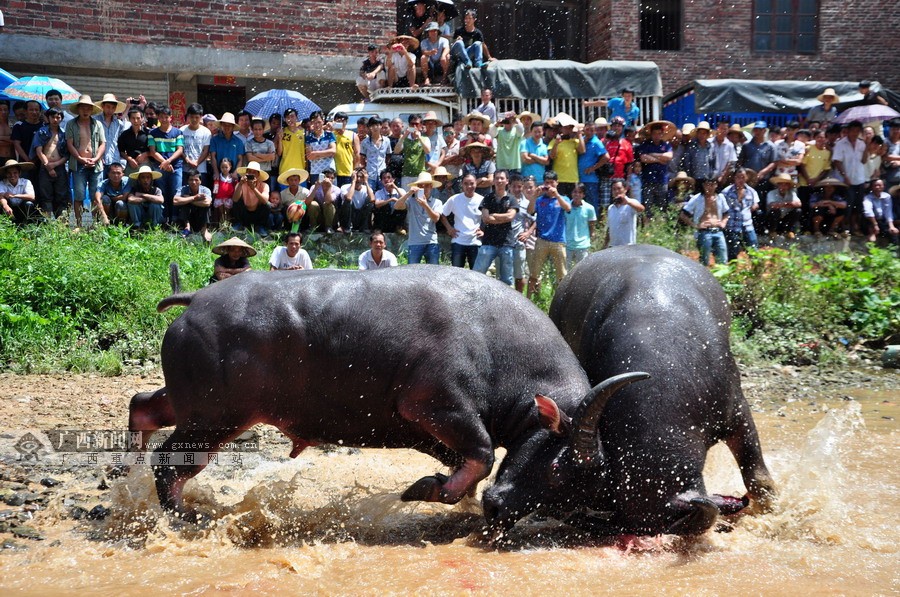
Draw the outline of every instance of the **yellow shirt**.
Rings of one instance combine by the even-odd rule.
[[[354,164],[354,157],[353,148],[354,134],[350,131],[345,130],[335,134],[336,141],[335,168],[337,176],[351,176]]]
[[[803,164],[808,175],[813,178],[818,177],[823,171],[831,169],[831,151],[827,149],[818,150],[814,144],[807,147],[806,153],[803,159]],[[799,176],[799,186],[807,186],[808,182],[803,176]]]
[[[564,183],[575,183],[579,182],[578,169],[578,139],[567,139],[559,142],[559,147],[556,154],[556,158],[553,161],[553,170],[557,173],[559,182]],[[550,144],[548,149],[551,151],[558,141],[554,139]]]
[[[283,128],[281,135],[282,152],[280,166],[280,172],[282,173],[292,168],[298,168],[306,170],[305,132],[302,127],[293,132],[288,128]]]

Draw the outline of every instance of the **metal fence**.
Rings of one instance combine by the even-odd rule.
[[[609,109],[603,108],[583,107],[583,99],[574,98],[548,99],[498,98],[494,100],[498,114],[510,111],[520,113],[525,110],[538,114],[545,120],[556,115],[561,112],[565,112],[579,122],[592,121],[598,117],[610,118]],[[661,98],[650,96],[636,97],[635,102],[641,110],[640,125],[660,118],[660,106]],[[469,113],[481,103],[479,98],[463,98],[461,102],[463,109],[463,115]],[[610,98],[595,98],[606,100]]]

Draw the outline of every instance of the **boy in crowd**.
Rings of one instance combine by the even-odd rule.
[[[567,265],[570,269],[590,254],[591,244],[594,229],[597,220],[596,209],[586,201],[586,189],[584,183],[577,183],[573,189],[571,210],[565,213],[566,227],[566,243]]]
[[[644,206],[637,200],[628,197],[626,186],[622,180],[615,180],[611,185],[612,201],[607,211],[607,231],[604,244],[604,248],[616,246],[637,244],[637,215],[645,210]]]

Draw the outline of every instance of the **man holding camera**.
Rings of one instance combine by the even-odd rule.
[[[267,204],[269,196],[268,174],[262,170],[259,162],[251,161],[248,166],[236,169],[240,179],[235,188],[233,214],[235,222],[235,229],[239,230],[243,227],[253,228],[260,236],[268,236],[268,231],[270,210]]]
[[[579,182],[578,157],[586,152],[584,137],[581,131],[576,131],[577,121],[566,113],[560,113],[556,118],[561,130],[550,143],[548,147],[553,166],[553,170],[558,176],[559,191],[562,195],[570,196],[575,184]]]
[[[431,152],[431,144],[429,140],[423,133],[423,126],[422,119],[419,115],[413,114],[408,117],[408,126],[405,132],[400,138],[394,148],[393,153],[403,155],[401,187],[405,189],[418,178],[419,173],[425,171],[427,155]]]
[[[543,184],[540,188],[541,193],[536,200],[530,203],[528,209],[528,213],[536,215],[536,226],[537,238],[535,242],[534,268],[530,272],[530,283],[539,294],[539,275],[548,257],[553,259],[557,282],[561,280],[567,275],[566,262],[566,228],[565,213],[571,211],[571,202],[568,197],[562,194],[559,189],[558,175],[553,170],[547,170],[544,175]]]

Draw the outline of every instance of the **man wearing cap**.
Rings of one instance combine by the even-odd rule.
[[[567,275],[565,242],[566,238],[566,226],[565,213],[571,210],[571,204],[569,198],[561,194],[558,189],[558,176],[553,170],[547,170],[544,176],[543,185],[540,189],[541,194],[528,206],[528,213],[536,215],[536,227],[537,237],[535,245],[534,266],[530,273],[530,283],[539,294],[539,276],[548,257],[552,258],[557,281],[561,280]]]
[[[199,172],[204,186],[212,188],[211,178],[208,174],[207,163],[212,135],[208,128],[202,124],[203,108],[199,103],[191,103],[186,110],[187,123],[181,127],[184,143],[183,179],[188,170],[194,169]]]
[[[37,178],[37,185],[39,204],[47,217],[53,216],[58,218],[70,200],[69,176],[65,166],[69,156],[64,130],[60,127],[63,119],[61,110],[57,108],[49,108],[45,113],[48,123],[40,128],[34,137],[32,145],[39,167]]]
[[[447,79],[449,71],[449,54],[450,50],[449,41],[440,35],[440,27],[437,22],[431,21],[425,27],[425,37],[421,42],[421,52],[420,65],[424,78],[424,86],[432,85],[432,80],[436,80],[439,72],[441,77],[440,85],[447,85]]]
[[[186,183],[173,198],[173,206],[181,212],[178,219],[187,223],[182,233],[188,235],[192,232],[200,234],[207,243],[212,238],[208,231],[209,217],[209,209],[212,204],[212,193],[209,188],[201,184],[201,174],[195,169],[188,169],[185,174]]]
[[[451,238],[451,260],[454,267],[465,267],[467,262],[472,270],[478,254],[482,232],[480,228],[481,218],[480,208],[484,197],[476,192],[476,180],[473,174],[463,175],[462,184],[462,192],[453,196],[443,205],[441,221]],[[452,226],[447,218],[450,214],[454,216],[454,222]]]
[[[667,121],[657,121],[648,124],[646,128],[649,132],[649,136],[637,147],[635,152],[642,165],[641,177],[642,189],[642,203],[647,209],[647,216],[651,218],[655,209],[664,210],[668,207],[668,164],[672,157],[672,149],[667,139],[674,136],[675,125]]]
[[[358,268],[362,271],[381,269],[398,266],[398,262],[396,256],[385,248],[386,247],[385,236],[380,230],[374,230],[370,235],[369,239],[370,249],[361,254],[358,260]]]
[[[23,170],[31,170],[34,165],[30,162],[18,162],[10,158],[0,170],[0,207],[5,215],[12,217],[17,224],[23,224],[38,215],[34,188],[31,181],[20,176]]]
[[[865,141],[861,139],[862,125],[861,121],[853,121],[847,124],[847,135],[836,142],[832,154],[832,169],[848,186],[845,197],[848,204],[848,212],[850,229],[855,234],[859,234],[861,226],[860,217],[862,213],[865,178],[865,168],[862,160],[866,147]]]
[[[561,129],[548,146],[549,154],[554,172],[558,175],[559,193],[565,196],[569,196],[575,184],[579,182],[578,161],[578,156],[585,153],[585,145],[583,133],[576,129],[577,121],[564,112],[558,115],[556,119]]]
[[[582,106],[589,107],[608,107],[611,117],[618,117],[622,118],[626,126],[634,126],[640,121],[640,108],[634,102],[634,94],[633,90],[627,89],[623,89],[621,96],[612,98],[608,100],[585,100]]]
[[[416,179],[421,172],[425,171],[426,159],[431,150],[431,145],[429,140],[423,133],[424,128],[422,122],[422,118],[417,114],[411,114],[408,118],[408,127],[404,133],[399,139],[393,150],[393,154],[399,154],[403,156],[401,187],[405,188]]]
[[[269,196],[268,173],[262,170],[259,163],[251,161],[246,167],[239,168],[235,171],[241,177],[235,188],[233,199],[234,204],[233,215],[235,219],[235,229],[239,230],[243,227],[252,228],[261,236],[267,236],[268,232],[270,211],[268,207]]]
[[[144,165],[137,171],[129,175],[131,182],[127,198],[129,216],[133,227],[140,228],[143,224],[149,227],[162,225],[164,218],[163,206],[164,202],[162,190],[157,187],[155,182],[163,176],[159,171],[152,170],[149,165]]]
[[[73,179],[73,190],[76,227],[80,228],[82,224],[82,212],[85,199],[93,197],[99,185],[103,168],[102,159],[105,152],[105,135],[101,122],[91,117],[102,112],[91,100],[90,96],[82,95],[76,103],[69,108],[77,116],[66,129],[66,140],[69,153],[69,170]]]
[[[233,113],[225,112],[218,122],[219,132],[210,140],[210,154],[213,178],[214,181],[219,180],[220,174],[220,164],[224,158],[228,158],[235,167],[241,167],[245,162],[245,144],[234,133],[236,125]]]
[[[511,287],[514,282],[514,250],[517,240],[512,224],[520,207],[515,198],[508,194],[508,171],[500,170],[495,173],[493,190],[486,194],[479,207],[481,214],[480,228],[482,232],[481,242],[473,269],[481,273],[486,273],[493,262],[497,261],[497,278]]]
[[[441,182],[434,180],[429,172],[422,172],[418,178],[393,206],[396,211],[406,211],[408,215],[407,222],[409,235],[408,246],[408,264],[420,264],[423,258],[427,264],[439,265],[440,250],[436,228],[436,224],[440,219],[443,208],[443,202],[438,198],[436,190],[442,186]]]
[[[520,153],[522,165],[521,173],[523,177],[533,177],[537,181],[542,181],[544,173],[550,161],[549,155],[549,151],[543,137],[544,132],[542,123],[538,121],[532,124],[529,136],[522,141],[520,145]]]
[[[707,121],[701,121],[694,130],[695,139],[688,144],[683,156],[682,170],[689,176],[695,179],[695,191],[702,192],[702,181],[711,178],[715,178],[715,151],[709,140],[711,128]]]
[[[372,92],[385,86],[386,82],[384,63],[379,56],[379,47],[374,44],[369,44],[367,50],[368,54],[367,58],[363,62],[357,77],[356,82],[357,87],[365,100],[369,100]]]
[[[423,116],[424,132],[424,136],[428,139],[430,146],[430,151],[426,156],[426,162],[425,166],[428,172],[433,174],[443,161],[447,147],[441,128],[442,123],[434,111],[429,111]]]
[[[817,121],[826,126],[837,117],[837,108],[834,106],[841,101],[833,88],[828,88],[816,98],[822,103],[810,109],[806,118],[807,123],[811,121]]]
[[[757,173],[757,184],[766,183],[775,167],[775,152],[774,145],[766,139],[766,131],[769,125],[764,121],[758,121],[753,124],[751,139],[743,145],[742,151],[738,161],[738,167],[748,168]]]
[[[585,200],[598,212],[601,206],[600,197],[600,180],[599,173],[609,161],[609,156],[605,147],[597,136],[597,128],[595,123],[586,122],[583,131],[585,146],[585,152],[578,156],[579,179],[585,188]]]
[[[171,109],[166,105],[161,105],[157,111],[159,122],[157,127],[150,130],[148,141],[151,159],[157,161],[159,170],[163,175],[160,183],[165,199],[165,215],[166,221],[174,221],[178,215],[172,208],[172,200],[182,185],[182,169],[184,149],[184,138],[181,130],[171,124]]]
[[[524,127],[519,120],[515,112],[506,112],[498,125],[491,125],[489,132],[494,139],[494,145],[496,150],[495,165],[498,170],[506,170],[511,173],[515,173],[521,171],[521,154],[520,150],[524,135]]]

